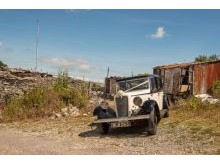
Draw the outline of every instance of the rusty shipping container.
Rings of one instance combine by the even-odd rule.
[[[218,61],[205,62],[197,63],[188,63],[176,64],[160,66],[154,67],[153,70],[154,74],[159,74],[162,78],[163,83],[164,87],[164,91],[169,94],[176,95],[178,95],[184,93],[196,95],[197,94],[202,94],[211,93],[211,88],[214,82],[218,80],[220,80],[220,60],[216,60]]]

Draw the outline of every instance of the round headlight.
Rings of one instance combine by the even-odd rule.
[[[142,103],[142,99],[140,97],[136,97],[133,99],[133,103],[137,106],[140,106]]]

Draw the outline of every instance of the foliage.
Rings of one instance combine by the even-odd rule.
[[[7,67],[7,65],[0,60],[0,67]]]
[[[143,72],[145,73],[141,73],[136,76],[148,76],[150,74],[147,72]]]
[[[214,89],[220,89],[220,81],[216,81],[216,83],[215,81],[212,87]]]
[[[86,89],[86,85],[83,83],[82,82],[81,86],[76,87],[70,86],[68,75],[68,74],[65,70],[64,72],[60,72],[56,81],[53,87],[56,92],[58,93],[60,98],[66,105],[71,103],[72,104],[81,108],[81,107],[85,107],[88,100]]]
[[[220,99],[220,81],[217,81],[213,83],[212,88],[213,96],[216,98]]]
[[[199,55],[199,56],[195,58],[195,62],[207,62],[212,61],[219,60],[218,56],[215,54],[209,56],[207,55]]]
[[[68,72],[66,71],[60,71],[58,74],[58,76],[55,82],[54,86],[55,90],[60,91],[58,90],[63,90],[67,89],[69,84],[68,77]]]
[[[61,108],[67,105],[71,104],[80,108],[87,106],[88,98],[85,86],[83,85],[79,87],[74,87],[69,84],[68,78],[68,74],[66,73],[60,73],[55,83],[47,86],[43,86],[37,87],[31,90],[20,97],[13,97],[9,99],[4,108],[3,113],[3,121],[13,121],[27,119],[32,119],[36,118],[49,117],[54,111],[57,112],[61,111]]]

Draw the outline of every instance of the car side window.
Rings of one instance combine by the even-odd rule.
[[[162,89],[162,82],[160,78],[158,77],[154,78],[156,79],[156,83],[157,91],[161,91]]]
[[[155,78],[151,78],[151,92],[156,92],[157,89],[156,84]]]
[[[151,78],[151,92],[157,92],[162,90],[162,83],[159,77],[153,77],[155,78]]]

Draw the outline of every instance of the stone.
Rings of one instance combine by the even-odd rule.
[[[50,75],[37,72],[34,72],[30,70],[28,70],[17,68],[6,68],[0,67],[0,98],[1,103],[4,103],[8,97],[10,97],[14,95],[20,96],[21,95],[37,86],[42,85],[45,83],[51,82],[52,81],[56,79]]]
[[[61,112],[63,113],[67,113],[68,109],[67,107],[63,107],[65,108],[61,108]]]
[[[63,116],[62,115],[58,113],[54,112],[55,117],[59,119]]]
[[[62,114],[64,115],[62,116],[68,117],[66,116],[70,116],[70,114],[66,112]]]
[[[77,111],[73,111],[75,112],[70,113],[70,117],[71,116],[75,117],[80,116],[80,113]]]
[[[69,113],[74,113],[79,112],[79,109],[75,106],[71,108],[69,108]]]

